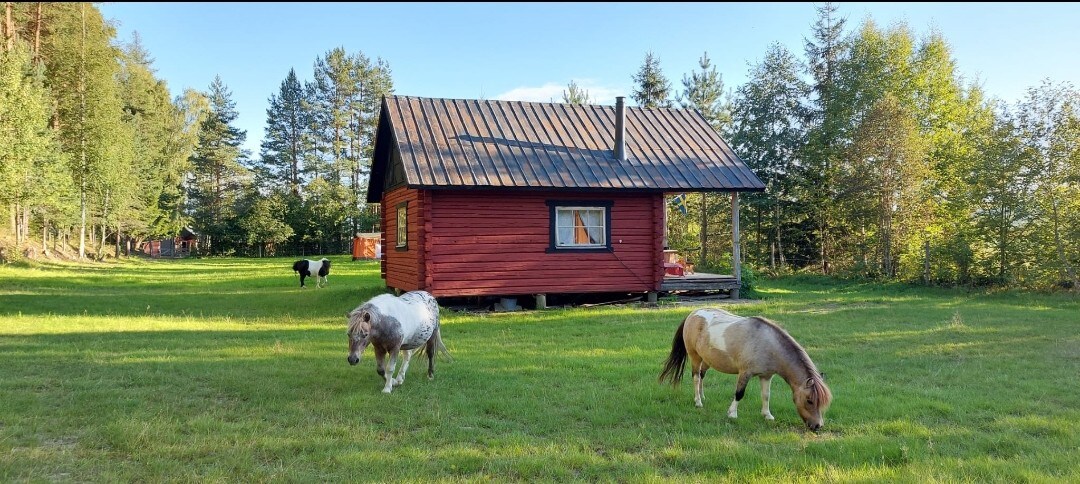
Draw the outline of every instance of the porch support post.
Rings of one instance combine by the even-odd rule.
[[[733,249],[733,268],[738,286],[731,291],[731,299],[738,299],[741,286],[741,258],[739,226],[740,221],[739,210],[739,196],[738,192],[732,192],[731,197],[732,215]]]

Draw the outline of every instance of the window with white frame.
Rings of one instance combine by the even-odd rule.
[[[407,202],[399,204],[396,208],[396,242],[395,247],[398,249],[403,249],[407,248]]]
[[[610,210],[612,205],[611,201],[589,201],[585,202],[549,201],[548,203],[551,208],[551,245],[550,250],[570,250],[577,249],[610,250]]]

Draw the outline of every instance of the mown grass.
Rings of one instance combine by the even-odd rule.
[[[757,383],[752,381],[737,421],[725,417],[735,378],[713,372],[706,378],[705,408],[694,408],[689,381],[673,389],[655,381],[677,325],[691,307],[601,307],[500,314],[443,312],[444,339],[455,361],[438,360],[435,380],[425,379],[425,361],[415,362],[403,386],[384,396],[370,349],[358,367],[346,364],[345,312],[382,290],[377,264],[335,257],[329,288],[300,290],[289,259],[142,261],[89,265],[41,264],[0,269],[0,481],[84,482],[451,481],[787,482],[1080,482],[1080,390],[1080,301],[1068,295],[969,292],[798,278],[760,282],[761,302],[726,306],[736,313],[766,315],[787,328],[827,375],[835,399],[822,432],[808,433],[795,412],[787,386],[778,379],[773,386],[773,423],[760,419]]]

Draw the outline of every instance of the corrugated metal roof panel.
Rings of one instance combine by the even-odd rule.
[[[389,118],[393,136],[379,139],[395,139],[409,186],[439,188],[457,187],[662,190],[667,191],[762,190],[765,186],[698,113],[693,110],[626,108],[626,160],[618,161],[613,154],[616,107],[509,101],[446,99],[391,95],[385,99],[381,116]],[[390,162],[385,150],[377,150],[385,159],[374,159],[374,164]]]

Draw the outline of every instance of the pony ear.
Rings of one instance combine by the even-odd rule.
[[[822,372],[820,375],[822,380],[825,381],[827,381],[826,374],[827,373]]]

